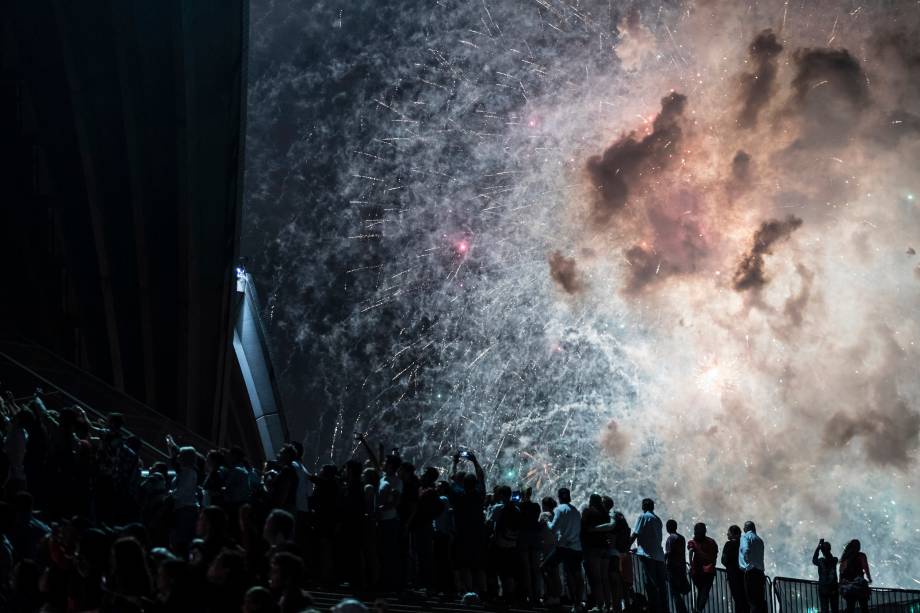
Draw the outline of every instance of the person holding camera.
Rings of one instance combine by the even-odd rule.
[[[839,587],[837,573],[838,559],[831,554],[831,544],[821,538],[814,552],[812,562],[818,569],[818,586],[820,605],[820,613],[839,613]]]
[[[475,591],[482,595],[486,590],[485,557],[487,534],[483,510],[485,502],[485,474],[474,454],[468,450],[462,448],[453,458],[452,478],[453,482],[449,498],[454,512],[454,521],[456,536],[454,555],[459,589],[463,592]],[[474,469],[472,473],[457,470],[461,460],[470,462]]]

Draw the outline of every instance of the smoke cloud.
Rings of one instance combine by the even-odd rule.
[[[754,71],[743,75],[741,79],[741,86],[742,106],[738,119],[739,126],[743,128],[750,128],[756,125],[760,112],[767,104],[775,92],[775,82],[777,74],[777,64],[776,59],[783,49],[772,30],[768,29],[761,32],[750,45],[749,50],[750,59],[754,66]]]
[[[785,220],[771,220],[764,222],[754,234],[752,247],[748,253],[742,258],[737,267],[733,279],[733,286],[736,291],[757,290],[761,289],[768,282],[764,270],[764,256],[772,253],[772,248],[775,243],[786,239],[803,224],[801,219],[790,215]]]
[[[606,224],[627,205],[630,193],[641,190],[643,179],[650,181],[654,179],[649,176],[669,163],[678,147],[682,132],[679,122],[686,105],[686,97],[678,93],[672,93],[661,99],[661,111],[655,119],[650,133],[638,140],[635,133],[624,136],[609,147],[600,155],[591,157],[587,160],[586,169],[597,193],[595,198],[592,218],[595,224],[602,226]]]
[[[664,513],[686,524],[704,520],[715,531],[752,518],[767,543],[767,573],[812,577],[811,556],[816,539],[864,539],[877,585],[911,585],[920,579],[917,413],[920,408],[920,267],[903,252],[920,237],[920,62],[917,49],[920,15],[911,3],[768,2],[576,3],[434,3],[422,11],[406,2],[360,0],[344,5],[253,0],[244,252],[260,286],[293,435],[302,437],[315,465],[351,458],[354,430],[396,447],[414,464],[448,467],[459,445],[474,448],[492,482],[525,483],[541,495],[567,485],[580,505],[591,491],[609,493],[629,516],[648,495]]]
[[[549,259],[550,273],[553,280],[567,293],[571,295],[576,294],[582,290],[582,283],[577,271],[577,264],[575,259],[566,257],[558,251],[551,253]]]

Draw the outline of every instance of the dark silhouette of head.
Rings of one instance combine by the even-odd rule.
[[[278,457],[279,462],[283,465],[289,465],[297,459],[296,450],[293,446],[289,445],[284,445],[279,452]]]
[[[500,502],[505,503],[510,502],[512,493],[510,486],[505,485],[501,485],[496,488],[495,493],[496,500]]]
[[[756,534],[756,527],[753,521],[746,521],[744,525],[744,531],[745,533],[750,532],[754,532],[752,533]]]
[[[571,494],[569,488],[560,488],[557,493],[560,504],[566,504],[571,503]]]
[[[299,462],[302,460],[304,452],[304,448],[303,444],[298,441],[291,440],[287,443],[292,449],[295,455],[295,460]]]
[[[551,497],[544,497],[541,502],[542,502],[541,507],[544,512],[552,513],[557,505],[556,500]]]
[[[608,496],[603,496],[602,501],[604,509],[608,512],[612,511],[614,507],[614,502],[612,498]]]
[[[820,546],[821,551],[825,557],[831,557],[832,548],[831,543],[827,541],[823,541]]]
[[[707,528],[704,522],[699,522],[694,525],[694,538],[700,538],[705,537],[707,533]]]
[[[395,475],[399,469],[402,463],[402,460],[399,454],[391,453],[386,457],[384,465],[385,472],[389,475]]]
[[[643,512],[650,512],[654,511],[655,505],[654,501],[650,498],[646,498],[642,500],[642,505],[641,507]]]
[[[861,549],[861,542],[857,539],[853,539],[846,545],[841,556],[841,561],[848,561],[856,557],[860,553]]]
[[[731,525],[728,529],[727,534],[728,540],[737,540],[741,537],[742,532],[740,527],[736,525]]]
[[[594,493],[589,496],[589,506],[603,511],[603,502],[601,497],[598,493]]]
[[[463,484],[463,488],[466,493],[472,493],[476,491],[479,486],[479,482],[477,476],[473,473],[466,473],[464,477]]]
[[[432,487],[439,480],[440,474],[437,468],[428,465],[423,473],[420,480],[422,485],[426,487]]]
[[[673,534],[677,532],[677,522],[673,519],[669,519],[666,523],[666,530],[669,534]]]

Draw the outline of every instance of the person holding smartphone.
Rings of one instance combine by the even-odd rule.
[[[839,586],[837,574],[838,559],[831,554],[831,544],[821,538],[814,552],[812,562],[818,569],[818,588],[821,613],[839,613]]]

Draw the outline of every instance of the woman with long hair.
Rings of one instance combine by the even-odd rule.
[[[855,611],[857,602],[861,612],[865,613],[869,612],[868,603],[872,579],[866,555],[861,552],[860,540],[854,539],[847,544],[841,555],[839,564],[840,586],[840,592],[846,602],[846,609],[848,613]]]

